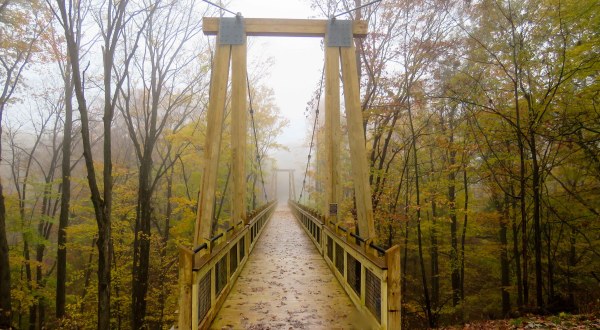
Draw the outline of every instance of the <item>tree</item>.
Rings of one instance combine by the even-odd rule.
[[[119,43],[123,38],[125,28],[136,12],[128,12],[129,1],[120,1],[116,2],[112,0],[102,4],[94,15],[101,30],[102,43],[103,91],[103,159],[102,186],[99,185],[95,168],[89,127],[90,117],[83,79],[84,73],[80,65],[80,50],[76,36],[80,34],[77,18],[81,16],[82,6],[75,6],[73,1],[66,2],[65,0],[57,0],[58,11],[60,18],[60,22],[64,29],[68,56],[70,60],[75,93],[80,114],[82,139],[87,176],[98,232],[96,243],[99,252],[98,259],[98,328],[103,329],[110,328],[110,307],[111,275],[110,271],[112,254],[111,249],[111,219],[113,182],[112,173],[112,134],[111,127],[120,89],[124,82],[134,53],[128,54],[121,62],[117,61],[116,56]],[[140,31],[129,46],[136,48],[140,39]],[[121,73],[115,77],[114,72]]]
[[[193,95],[198,92],[200,76],[193,74],[189,80],[182,79],[195,58],[195,53],[187,49],[187,45],[200,31],[199,26],[194,23],[195,13],[191,2],[167,4],[163,6],[158,2],[145,13],[142,19],[148,22],[144,30],[140,30],[144,45],[141,55],[137,55],[135,47],[130,50],[134,58],[137,75],[129,74],[125,84],[121,90],[123,105],[118,107],[123,115],[135,152],[139,165],[138,188],[138,198],[135,221],[132,278],[132,329],[139,329],[143,327],[146,313],[150,258],[151,226],[154,206],[152,201],[158,182],[171,168],[178,156],[161,158],[161,162],[155,166],[154,156],[160,138],[169,127],[177,131],[187,120],[192,111],[196,110]],[[138,85],[137,79],[144,89],[137,91],[134,86]],[[132,38],[141,38],[134,34]]]
[[[36,50],[36,43],[43,28],[37,19],[38,3],[34,1],[22,3],[12,0],[1,0],[0,5],[0,35],[3,41],[0,50],[0,75],[2,79],[0,87],[0,136],[2,136],[2,121],[7,105],[14,100],[11,99],[22,79],[22,74]],[[2,183],[0,179],[0,327],[10,327],[12,310],[11,303],[11,295],[9,251],[6,232],[6,208]],[[0,146],[0,162],[2,159],[2,146]]]
[[[56,303],[55,310],[56,318],[60,319],[65,316],[67,271],[67,230],[69,223],[71,199],[71,163],[73,122],[73,98],[74,88],[71,70],[70,58],[67,56],[63,41],[57,31],[52,29],[50,35],[49,42],[50,46],[48,50],[58,67],[64,84],[64,120],[62,150],[61,177],[60,194],[60,209],[57,239],[57,256],[56,295],[55,299]],[[81,32],[81,25],[83,22],[83,17],[79,16],[70,16],[71,21],[68,24],[72,26],[76,25],[74,38],[78,48],[80,48]],[[77,2],[75,12],[81,13],[82,2]],[[52,4],[49,4],[52,9]]]

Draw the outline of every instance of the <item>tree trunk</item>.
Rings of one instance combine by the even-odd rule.
[[[438,248],[437,225],[437,218],[438,216],[436,198],[435,193],[431,198],[432,221],[431,234],[431,250],[430,254],[431,258],[431,278],[432,282],[431,295],[431,299],[432,307],[437,308],[439,305],[440,286],[439,271],[439,255]],[[433,148],[430,148],[430,153],[431,173],[435,173],[435,169],[433,159]]]
[[[460,277],[460,270],[458,252],[458,227],[456,205],[456,187],[455,183],[456,177],[456,173],[453,169],[455,162],[456,150],[450,150],[449,155],[450,153],[449,162],[450,172],[448,175],[449,186],[448,184],[448,199],[450,210],[450,223],[451,245],[450,255],[451,273],[452,299],[453,306],[457,306],[460,301],[461,296],[460,291],[460,286],[461,282]],[[452,146],[453,139],[451,135],[450,140]]]
[[[436,219],[437,215],[437,206],[434,199],[431,203],[432,211],[432,217],[431,240],[431,250],[430,254],[431,260],[430,259],[431,267],[431,279],[432,283],[431,294],[431,303],[434,308],[439,306],[439,293],[440,288],[439,273],[439,260],[437,231],[436,229],[437,223]]]
[[[152,167],[152,159],[151,154],[154,147],[150,141],[146,141],[144,152],[144,157],[141,161],[140,167],[138,197],[138,206],[136,220],[134,244],[134,251],[132,273],[132,328],[137,330],[143,327],[146,311],[146,296],[148,287],[150,248],[150,242],[151,206],[152,190],[150,180],[150,174]]]
[[[508,289],[510,285],[510,275],[508,253],[507,225],[509,217],[509,196],[505,194],[501,209],[502,218],[500,220],[500,234],[499,232],[501,248],[500,251],[501,275],[501,283],[502,305],[502,309],[503,317],[506,317],[510,311],[510,295]]]
[[[552,255],[551,234],[552,234],[551,227],[547,224],[544,226],[546,235],[546,256],[548,265],[547,268],[547,281],[548,285],[547,294],[547,301],[550,305],[555,296],[554,275],[554,259]],[[561,233],[562,235],[562,228]]]
[[[534,236],[535,267],[536,287],[536,304],[538,309],[543,310],[544,306],[543,293],[542,256],[541,227],[541,216],[540,212],[541,202],[540,182],[541,176],[540,174],[536,147],[535,134],[531,132],[530,142],[532,162],[533,206]]]
[[[66,66],[64,75],[65,89],[65,113],[62,152],[62,162],[61,166],[62,177],[60,207],[59,222],[57,238],[57,276],[56,301],[56,315],[57,319],[63,318],[65,314],[66,294],[66,283],[67,277],[66,273],[67,261],[67,251],[66,247],[67,239],[67,235],[66,230],[69,224],[71,188],[71,166],[72,124],[73,102],[72,104],[73,90],[70,67]]]
[[[521,263],[520,259],[521,255],[519,251],[518,240],[518,227],[516,219],[517,219],[517,200],[513,197],[511,200],[511,221],[513,237],[513,253],[515,260],[515,272],[517,284],[517,305],[520,310],[523,306],[523,290],[521,270]],[[512,196],[514,196],[514,187],[511,183],[510,191]]]
[[[461,240],[461,254],[460,287],[460,296],[463,301],[465,297],[464,295],[465,289],[464,291],[465,271],[465,247],[466,235],[468,220],[469,193],[468,188],[468,179],[466,166],[463,171],[463,182],[465,198],[464,203],[464,215],[462,231]]]
[[[6,221],[6,214],[5,199],[3,193],[2,179],[0,177],[0,328],[11,328],[12,313],[11,286],[9,251],[7,238]],[[2,136],[2,120],[4,109],[4,104],[0,104],[0,136]],[[2,159],[2,146],[0,142],[0,162]]]
[[[3,188],[0,180],[0,328],[11,328],[12,311],[10,274],[9,251],[6,228],[6,216],[5,201],[3,193]]]
[[[416,210],[417,233],[419,260],[424,299],[425,301],[425,311],[427,320],[430,327],[435,327],[436,323],[432,314],[432,309],[429,292],[427,281],[427,277],[424,260],[423,251],[423,247],[421,225],[420,195],[419,180],[419,172],[417,152],[416,141],[416,135],[413,122],[410,100],[407,109],[408,109],[409,121],[412,139],[413,159],[413,163],[415,175]]]
[[[110,41],[113,36],[115,25],[117,26],[114,43],[120,27],[120,23],[113,23],[114,18],[109,17],[108,31],[103,50],[104,82],[104,115],[103,119],[104,149],[103,194],[100,193],[100,189],[97,181],[91,144],[88,108],[84,90],[83,75],[80,66],[79,46],[75,37],[76,29],[73,25],[71,6],[68,13],[65,0],[57,0],[62,25],[64,29],[68,55],[70,59],[74,89],[80,115],[82,143],[88,182],[98,230],[98,235],[96,243],[98,250],[98,314],[97,329],[110,329],[110,289],[111,275],[110,271],[111,261],[111,218],[112,196],[112,180],[111,127],[113,115],[113,107],[111,91],[111,81],[113,65],[114,46]],[[118,4],[120,10],[124,10],[128,1],[123,1]],[[74,11],[78,12],[79,8]]]

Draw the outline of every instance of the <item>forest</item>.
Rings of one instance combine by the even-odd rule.
[[[369,35],[354,40],[357,52],[371,195],[380,247],[401,246],[402,320],[405,328],[430,328],[533,314],[597,314],[600,310],[600,9],[599,0],[386,0],[362,8],[363,0],[305,0],[319,18],[360,6],[344,18],[368,21]],[[0,0],[0,329],[170,329],[177,321],[178,246],[192,246],[202,164],[214,40],[202,35],[201,16],[220,16],[217,8],[195,0]],[[268,80],[269,59],[249,63],[250,113],[247,205],[251,210],[267,202],[262,170],[277,167],[271,153],[286,147],[276,141],[287,125]],[[322,137],[321,114],[315,113],[321,91],[317,88],[307,107],[309,125],[316,123],[316,150],[300,202],[316,207],[321,193],[318,140]],[[220,166],[214,218],[221,221],[230,217],[229,199],[230,154],[224,151]],[[352,181],[346,139],[342,157],[344,193],[340,211],[350,225],[354,220]],[[222,149],[231,149],[225,136]]]

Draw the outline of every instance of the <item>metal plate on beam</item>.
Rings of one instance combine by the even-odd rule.
[[[238,45],[245,44],[246,38],[245,25],[244,18],[240,16],[235,17],[224,17],[220,18],[219,25],[219,44],[224,45]]]
[[[353,25],[352,21],[348,20],[344,20],[330,19],[327,24],[327,47],[352,47],[353,32],[352,31]]]

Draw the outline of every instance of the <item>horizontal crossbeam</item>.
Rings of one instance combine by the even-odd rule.
[[[304,19],[280,19],[258,18],[244,18],[245,22],[246,32],[247,36],[276,36],[299,37],[324,37],[326,33],[328,20]],[[220,18],[216,17],[203,17],[203,31],[205,35],[217,35],[219,31],[219,22]],[[353,37],[365,37],[368,30],[367,21],[353,21],[353,25],[352,29]]]

